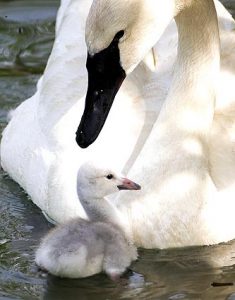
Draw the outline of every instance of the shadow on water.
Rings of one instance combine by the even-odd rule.
[[[209,247],[198,247],[182,249],[160,250],[140,250],[139,260],[131,266],[132,271],[128,272],[120,282],[112,282],[103,274],[80,280],[66,280],[39,273],[34,263],[34,253],[40,239],[51,227],[40,213],[39,209],[35,207],[18,185],[13,182],[1,169],[0,174],[0,299],[43,299],[47,300],[74,299],[84,300],[113,299],[168,299],[172,300],[185,299],[222,299],[235,300],[235,242]],[[0,0],[0,91],[0,133],[7,123],[7,112],[18,105],[21,101],[31,96],[35,90],[36,83],[45,66],[54,39],[54,22],[57,8],[59,4],[59,0]],[[235,9],[235,1],[225,1],[230,9]]]

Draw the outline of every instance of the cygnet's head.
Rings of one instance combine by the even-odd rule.
[[[78,172],[77,183],[78,194],[82,194],[85,198],[102,198],[108,195],[116,192],[120,190],[140,190],[141,186],[108,168],[101,166],[96,163],[92,162],[85,162],[80,168]]]
[[[94,142],[102,128],[112,105],[114,98],[127,74],[129,74],[143,59],[160,37],[167,26],[173,17],[175,12],[175,0],[94,0],[89,13],[86,24],[86,41],[88,52],[87,64],[88,76],[88,88],[84,113],[80,124],[77,133],[76,141],[80,147],[85,148]]]

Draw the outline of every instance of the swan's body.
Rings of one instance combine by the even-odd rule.
[[[138,185],[117,175],[108,169],[97,168],[91,163],[82,165],[79,171],[78,176],[78,192],[79,198],[86,212],[90,216],[90,221],[79,218],[74,219],[60,225],[49,233],[43,240],[36,253],[36,264],[54,275],[62,277],[75,278],[87,277],[105,271],[111,278],[115,278],[123,273],[133,260],[137,259],[137,251],[135,247],[126,235],[121,222],[118,216],[118,210],[103,197],[122,188],[136,190],[140,188]]]
[[[127,0],[119,5],[116,13],[116,0],[94,0],[87,21],[86,39],[89,54],[88,62],[92,63],[92,54],[95,58],[107,47],[118,32],[122,33],[117,46],[120,58],[120,65],[127,74],[131,72],[162,33],[169,20],[175,16],[179,34],[178,56],[175,65],[170,89],[152,130],[130,173],[144,185],[144,190],[133,200],[125,201],[130,197],[123,195],[117,200],[119,209],[125,214],[132,228],[135,242],[146,247],[171,247],[217,243],[235,238],[235,223],[233,219],[235,187],[233,178],[235,174],[235,160],[233,138],[234,119],[226,115],[226,110],[232,112],[231,104],[235,101],[235,93],[228,87],[230,94],[226,96],[223,91],[226,74],[230,80],[227,84],[235,83],[235,57],[230,55],[230,76],[224,72],[224,60],[220,71],[220,43],[216,11],[212,0],[161,1],[148,0],[144,2]],[[84,114],[78,132],[78,143],[80,138],[80,130],[82,130],[82,143],[90,144],[90,138],[85,126],[89,121]],[[226,35],[220,34],[223,45],[227,44],[226,38],[230,37],[230,50],[226,53],[234,53],[235,41],[235,33]],[[226,140],[219,139],[219,131],[225,139],[224,125],[228,125]],[[99,32],[103,32],[101,38],[97,39]],[[88,94],[87,103],[91,101]],[[145,219],[144,232],[142,224]],[[128,17],[132,11],[132,18]],[[99,14],[95,14],[98,8]],[[97,77],[93,76],[94,82]],[[110,97],[111,103],[114,98]]]
[[[86,216],[78,200],[76,190],[76,174],[80,164],[89,158],[98,155],[106,160],[110,153],[120,165],[125,166],[125,170],[129,170],[135,161],[157,118],[168,92],[172,79],[172,73],[177,51],[177,36],[175,24],[172,22],[154,49],[157,54],[157,68],[151,52],[142,63],[129,75],[118,94],[101,136],[88,150],[82,150],[75,144],[75,133],[83,107],[83,101],[77,101],[85,96],[87,81],[85,64],[87,48],[84,41],[85,21],[92,1],[64,1],[58,16],[56,41],[44,75],[38,85],[38,92],[30,99],[25,102],[16,110],[12,119],[4,132],[1,146],[2,166],[28,193],[36,204],[48,215],[59,223],[76,216]],[[234,36],[232,30],[235,26],[231,17],[220,3],[216,1],[218,14],[220,15],[220,33],[222,44],[222,53],[221,88],[218,92],[213,123],[208,135],[208,151],[206,159],[210,161],[210,175],[216,186],[217,195],[223,193],[234,195],[233,180],[235,173],[234,136],[235,97],[231,90],[235,83],[233,58]],[[152,187],[147,196],[144,189],[142,199],[127,205],[121,198],[118,204],[123,215],[123,219],[127,218],[135,240],[139,245],[146,247],[167,247],[215,243],[235,237],[234,233],[227,235],[227,228],[221,226],[222,235],[214,236],[199,234],[179,227],[180,234],[176,229],[178,221],[187,213],[187,207],[197,216],[198,210],[190,204],[185,206],[175,197],[175,207],[168,201],[158,201],[158,190]],[[175,174],[179,173],[179,166],[172,164],[180,150],[173,148],[170,161],[165,161],[166,152],[158,155],[158,147],[154,147],[152,155],[139,160],[132,170],[136,177],[143,166],[141,161],[145,160],[147,164],[151,164],[152,157],[160,159],[158,169],[172,167]],[[155,170],[146,171],[140,181],[145,186],[148,177],[154,178],[156,187],[161,187],[163,178]],[[170,178],[178,189],[171,192],[174,196],[183,189],[191,177],[187,175],[182,178],[183,188],[177,178]],[[215,219],[229,219],[230,205],[228,211],[217,215]],[[180,153],[180,162],[184,165],[184,156]],[[194,149],[194,141],[186,147]],[[161,222],[157,220],[156,215],[161,216]],[[187,215],[188,221],[193,220]],[[207,223],[205,214],[205,229]]]

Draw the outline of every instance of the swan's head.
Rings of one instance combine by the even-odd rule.
[[[108,195],[116,192],[120,190],[139,190],[142,188],[138,184],[124,177],[111,169],[99,164],[92,162],[85,162],[80,168],[78,172],[78,176],[77,183],[78,194],[82,194],[84,198],[102,198]]]
[[[86,28],[86,40],[88,51],[87,63],[88,77],[88,88],[84,113],[77,132],[77,141],[80,147],[85,148],[95,141],[99,134],[104,124],[116,94],[125,78],[139,63],[153,46],[160,37],[174,15],[175,5],[175,0],[94,0],[87,19]]]

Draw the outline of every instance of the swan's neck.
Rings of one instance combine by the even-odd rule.
[[[214,191],[210,178],[208,168],[208,159],[206,137],[213,120],[216,78],[219,71],[219,42],[217,20],[213,0],[191,0],[191,5],[181,10],[176,18],[179,34],[178,56],[174,72],[172,85],[168,96],[150,135],[132,170],[130,175],[139,182],[144,182],[144,189],[136,195],[134,201],[125,193],[119,201],[119,207],[121,211],[125,212],[130,221],[130,227],[134,228],[133,233],[135,242],[140,245],[164,245],[169,248],[169,237],[178,244],[180,238],[180,232],[185,232],[183,239],[187,236],[187,230],[193,232],[194,226],[189,220],[203,218],[201,212],[208,199],[213,199]],[[154,226],[157,234],[153,235],[149,234]],[[144,221],[147,225],[145,230],[142,225]],[[158,211],[158,216],[153,214],[152,211]],[[126,203],[129,203],[129,212],[126,208]],[[144,168],[146,172],[139,172]],[[188,224],[192,224],[190,228],[187,228]],[[173,215],[172,220],[168,217]],[[190,2],[181,0],[180,2]]]
[[[213,0],[188,0],[182,1],[184,5],[175,18],[177,24],[179,37],[178,48],[178,53],[172,85],[166,103],[165,110],[170,112],[172,118],[172,110],[174,110],[177,123],[183,128],[187,128],[190,130],[206,133],[209,128],[213,119],[217,77],[219,73],[220,57],[220,48],[217,17]]]

